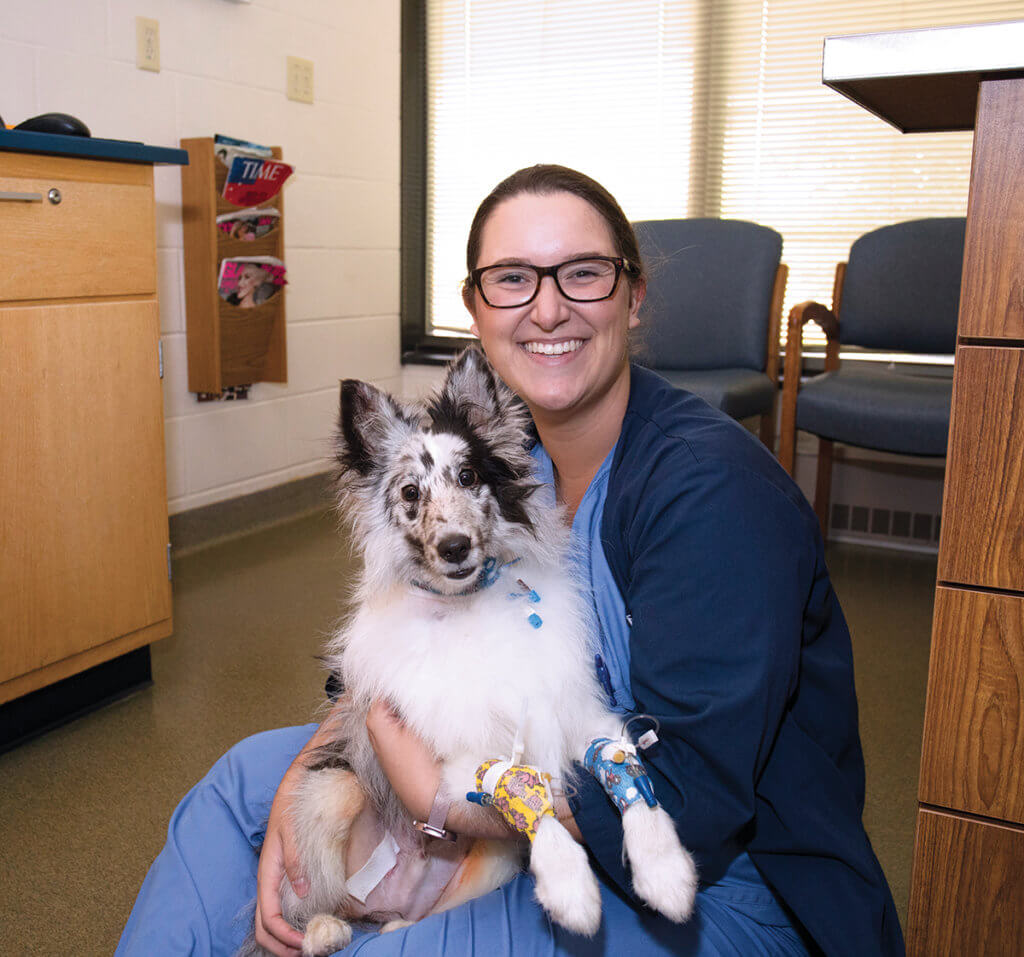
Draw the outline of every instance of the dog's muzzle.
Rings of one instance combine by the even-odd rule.
[[[453,534],[444,537],[436,546],[439,557],[446,563],[453,566],[460,566],[464,564],[470,553],[472,546],[470,538],[463,534]],[[474,565],[464,568],[459,568],[445,573],[448,578],[456,580],[461,580],[469,576],[476,570]]]

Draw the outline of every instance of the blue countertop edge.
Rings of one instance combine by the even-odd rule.
[[[144,143],[76,136],[0,129],[0,151],[17,151],[126,162],[156,164],[189,165],[188,152],[181,149],[149,146]]]

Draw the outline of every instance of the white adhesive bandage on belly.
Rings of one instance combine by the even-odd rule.
[[[389,832],[384,836],[362,868],[346,881],[346,891],[361,903],[365,903],[366,899],[396,864],[399,846]]]

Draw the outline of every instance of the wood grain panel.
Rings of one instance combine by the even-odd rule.
[[[907,938],[907,953],[913,957],[1020,957],[1024,943],[1024,831],[922,809],[918,815]]]
[[[271,255],[284,260],[284,199],[280,193],[262,206],[276,207],[282,214],[277,227],[263,239],[248,243],[229,239],[216,228],[216,215],[243,210],[220,197],[226,177],[226,167],[215,158],[213,138],[182,139],[181,146],[189,151],[190,165],[182,168],[189,389],[194,392],[220,393],[224,387],[263,381],[287,382],[285,293],[278,293],[254,315],[248,316],[222,302],[216,289],[221,259],[235,256]],[[274,157],[281,159],[281,147],[273,147]]]
[[[921,764],[920,801],[1024,824],[1024,598],[941,587],[937,589]]]
[[[154,624],[27,673],[0,683],[0,704],[7,702],[103,663],[172,634],[173,630],[172,620],[168,618]]]
[[[0,258],[4,264],[0,277],[0,299],[8,301],[47,298],[152,294],[156,292],[155,225],[151,167],[0,152],[0,190],[43,195],[43,202],[0,202]],[[62,200],[55,206],[46,198],[51,188],[60,189]]]
[[[243,385],[266,380],[265,369],[269,344],[280,313],[280,300],[282,293],[278,292],[268,301],[252,308],[241,308],[222,301],[219,308],[222,352],[221,361],[221,377],[224,386]]]
[[[1024,79],[988,80],[980,84],[976,133],[974,139],[970,196],[968,207],[959,335],[968,336],[1024,339],[1024,177],[1019,173],[1024,167]]]
[[[4,409],[0,438],[0,542],[0,683],[171,618],[171,596],[166,564],[167,524],[161,383],[157,372],[158,310],[155,298],[119,302],[0,307],[0,408]]]
[[[286,318],[287,286],[278,295],[281,301],[279,315],[274,325],[268,345],[267,358],[264,367],[264,381],[286,383],[288,379],[287,352],[287,329]],[[271,202],[281,213],[279,224],[275,231],[278,251],[276,255],[284,260],[285,240],[285,210],[283,190]],[[273,157],[278,160],[283,159],[281,147],[273,147]]]
[[[0,155],[5,165],[17,171],[11,174],[40,179],[59,178],[72,181],[142,186],[152,185],[152,165],[65,156],[35,154],[26,152],[4,151]]]
[[[953,400],[938,571],[940,581],[1024,591],[1024,350],[976,346],[958,346],[954,371]]]
[[[180,146],[189,152],[189,165],[181,167],[187,342],[188,387],[191,392],[219,393],[222,389],[220,366],[220,325],[217,319],[218,303],[217,282],[219,263],[217,249],[217,232],[211,203],[215,184],[215,160],[212,137],[181,140]]]

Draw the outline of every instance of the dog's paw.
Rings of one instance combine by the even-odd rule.
[[[531,849],[530,869],[534,876],[536,898],[553,920],[572,932],[592,937],[600,927],[601,913],[600,893],[597,882],[590,868],[586,853],[558,821],[546,816],[540,824]]]
[[[316,914],[307,924],[303,939],[302,951],[303,957],[325,957],[347,946],[352,940],[352,929],[346,921],[329,914]]]
[[[673,921],[681,923],[688,919],[692,912],[698,881],[696,868],[691,856],[681,844],[671,818],[661,807],[651,808],[641,802],[630,806],[623,814],[624,847],[631,866],[634,890],[647,904]]]
[[[412,926],[414,922],[412,921],[401,919],[396,919],[387,922],[381,926],[380,931],[381,934],[387,933],[407,927]]]

